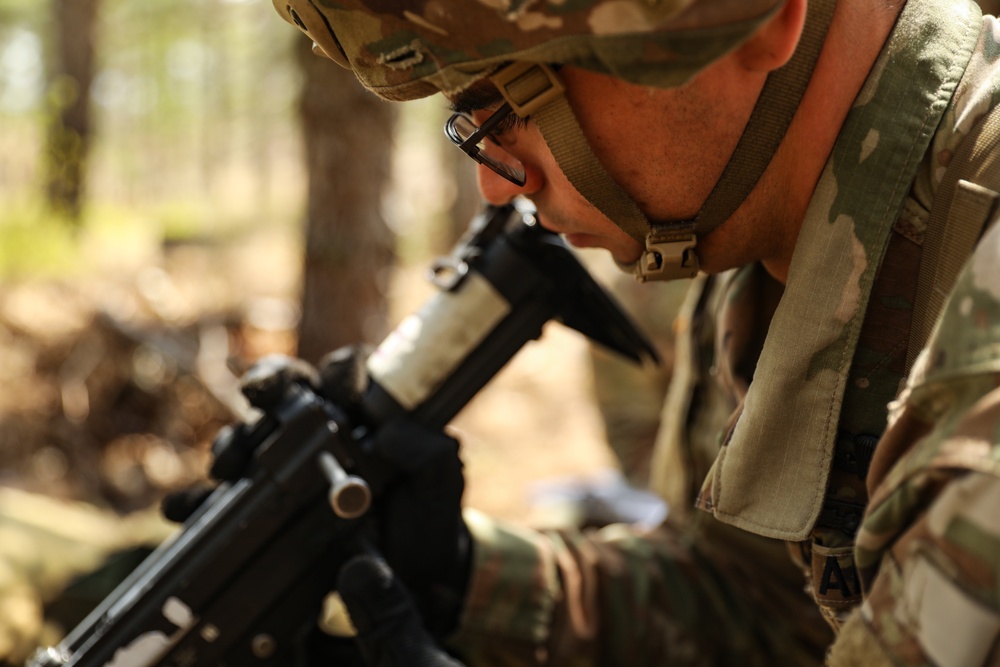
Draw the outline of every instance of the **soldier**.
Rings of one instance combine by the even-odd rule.
[[[536,532],[457,509],[462,487],[459,464],[436,469],[412,463],[413,484],[383,508],[385,557],[414,594],[429,627],[469,664],[680,665],[970,665],[996,664],[1000,631],[1000,512],[1000,286],[1000,227],[982,234],[997,217],[996,118],[1000,92],[1000,24],[968,0],[751,0],[585,0],[574,2],[274,0],[278,13],[312,37],[316,51],[353,70],[365,86],[388,100],[408,100],[442,91],[456,110],[445,130],[477,162],[480,190],[494,204],[525,195],[538,207],[540,222],[578,246],[601,247],[642,280],[696,276],[679,320],[675,369],[651,471],[652,483],[673,508],[666,524],[649,533],[614,525],[596,532]],[[376,614],[352,597],[366,651],[379,634]],[[448,452],[444,435],[410,431],[408,437]]]

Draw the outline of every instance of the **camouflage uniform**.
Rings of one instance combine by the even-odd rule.
[[[934,345],[947,351],[930,355],[948,371],[934,384],[934,363],[897,407],[901,415],[874,453],[876,467],[911,449],[879,487],[860,534],[858,557],[867,597],[862,613],[851,615],[862,596],[852,565],[853,537],[866,504],[866,466],[885,426],[886,407],[906,378],[906,350],[924,225],[945,165],[972,124],[1000,100],[1000,24],[961,1],[911,0],[847,121],[811,205],[784,290],[757,265],[697,281],[682,312],[675,373],[653,467],[654,483],[670,502],[674,513],[663,529],[643,535],[618,526],[591,533],[537,533],[470,513],[469,524],[476,538],[476,567],[463,626],[455,641],[471,664],[819,664],[831,636],[802,593],[802,575],[791,572],[792,560],[805,569],[807,585],[833,628],[850,618],[833,654],[840,664],[881,663],[868,644],[878,643],[901,664],[983,665],[1000,631],[996,579],[1000,572],[1000,523],[988,503],[996,503],[998,428],[1000,230],[985,237],[952,302]],[[920,614],[945,608],[950,623]],[[695,497],[708,514],[686,511]],[[791,561],[777,539],[791,547]]]

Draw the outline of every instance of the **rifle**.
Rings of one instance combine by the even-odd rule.
[[[367,510],[394,479],[369,452],[371,437],[381,425],[404,415],[430,428],[442,429],[524,344],[541,336],[543,325],[553,318],[635,361],[658,360],[654,349],[558,237],[537,224],[534,212],[513,206],[488,207],[474,220],[451,254],[433,264],[431,280],[440,289],[386,338],[366,361],[370,384],[352,421],[339,406],[317,395],[306,383],[292,383],[247,397],[263,416],[242,426],[241,446],[223,450],[232,458],[216,458],[212,475],[224,480],[171,537],[155,550],[57,646],[38,651],[30,667],[293,665],[306,635],[314,628],[325,597],[334,590],[338,569],[365,548],[363,534]],[[232,438],[232,426],[216,438]]]

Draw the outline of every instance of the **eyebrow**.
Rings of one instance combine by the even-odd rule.
[[[450,107],[453,112],[462,113],[470,113],[499,106],[505,101],[499,90],[490,83],[482,83],[462,91],[450,99]]]

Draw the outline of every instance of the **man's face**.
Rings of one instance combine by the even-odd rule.
[[[649,219],[664,221],[693,218],[719,177],[738,140],[759,91],[758,81],[734,85],[735,69],[722,60],[682,88],[670,90],[646,88],[576,68],[564,67],[559,74],[566,86],[566,96],[594,152],[609,174],[636,202]],[[568,242],[578,247],[605,247],[618,261],[629,262],[639,258],[643,245],[625,233],[582,197],[563,175],[534,122],[523,123],[514,117],[497,136],[502,145],[525,165],[526,183],[519,188],[483,166],[478,167],[479,188],[487,201],[500,205],[521,194],[536,204],[542,226],[564,235]],[[456,109],[470,112],[480,124],[504,101],[493,88],[480,88],[453,101]],[[702,250],[702,263],[715,264],[706,258]]]

